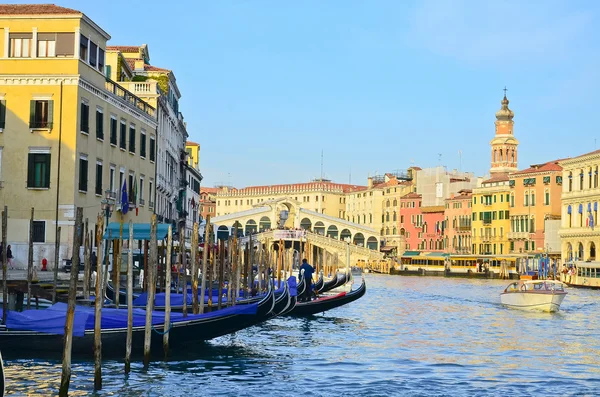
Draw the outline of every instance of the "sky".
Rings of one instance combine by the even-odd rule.
[[[495,117],[506,88],[511,110],[515,111],[515,135],[519,142],[519,168],[559,158],[576,156],[599,148],[600,135],[597,116],[600,103],[600,1],[424,0],[327,0],[282,1],[278,0],[116,1],[55,0],[56,4],[82,11],[111,35],[110,45],[149,45],[151,64],[173,70],[182,96],[179,107],[186,121],[190,140],[201,143],[202,186],[225,184],[237,187],[304,182],[321,176],[321,152],[323,160],[323,176],[336,182],[366,185],[368,176],[416,166],[424,168],[440,165],[484,176],[489,170]]]

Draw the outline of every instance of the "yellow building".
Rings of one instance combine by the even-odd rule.
[[[514,124],[513,118],[514,114],[508,107],[509,102],[505,94],[501,104],[501,109],[496,113],[495,130],[495,135],[491,142],[491,178],[482,182],[481,186],[473,190],[472,223],[472,253],[479,255],[500,255],[509,253],[509,245],[510,217],[509,211],[510,199],[509,173],[517,171],[517,150],[519,142],[514,136],[513,130]]]
[[[124,221],[148,222],[153,211],[154,199],[157,121],[154,108],[106,77],[106,43],[111,37],[82,12],[53,5],[0,5],[0,99],[2,106],[0,125],[0,202],[8,207],[8,241],[12,246],[17,265],[26,264],[30,209],[35,208],[33,230],[35,263],[46,257],[52,268],[56,230],[61,227],[61,258],[70,258],[75,208],[81,206],[93,232],[106,190],[110,190],[112,197],[120,201],[122,185],[126,183],[129,200],[132,206],[136,187],[138,209],[127,212]],[[119,221],[121,213],[114,212],[111,221]]]
[[[570,261],[597,261],[597,244],[600,244],[600,230],[597,226],[598,218],[598,208],[600,200],[599,172],[600,162],[600,149],[577,157],[559,161],[558,163],[562,168],[562,208],[561,227],[559,233],[561,240],[561,254],[563,262]]]

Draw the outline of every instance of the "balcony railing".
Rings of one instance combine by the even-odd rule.
[[[152,96],[159,95],[159,91],[158,87],[157,82],[153,80],[141,82],[137,81],[123,82],[119,82],[119,85],[126,89],[135,95],[143,97],[146,96]]]
[[[459,231],[471,231],[471,225],[466,226],[462,225],[464,226],[459,226],[454,228],[454,230]]]
[[[135,107],[153,117],[155,116],[155,109],[144,101],[112,80],[107,79],[105,85],[106,90],[117,96],[121,98]]]
[[[508,234],[508,238],[511,239],[521,239],[525,240],[530,238],[530,233],[526,232],[509,232]]]
[[[53,125],[53,123],[48,121],[32,121],[29,123],[29,127],[34,129],[38,128],[43,129],[52,129]],[[0,128],[2,128],[1,125]]]

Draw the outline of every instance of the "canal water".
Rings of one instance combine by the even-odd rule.
[[[288,396],[294,394],[320,396],[479,396],[600,395],[600,291],[570,288],[559,313],[533,313],[504,308],[499,304],[499,294],[508,281],[389,276],[367,274],[367,295],[358,301],[310,319],[276,318],[265,324],[179,351],[167,362],[154,362],[146,372],[138,359],[130,376],[123,375],[123,364],[118,361],[106,361],[103,367],[104,389],[93,393],[93,362],[74,361],[70,396]],[[54,396],[59,388],[61,365],[59,360],[37,359],[19,359],[10,356],[6,360],[7,393],[13,396]]]

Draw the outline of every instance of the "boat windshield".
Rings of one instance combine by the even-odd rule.
[[[538,281],[540,282],[528,283],[526,285],[526,290],[541,291],[564,291],[564,289],[563,284],[558,282],[544,281]]]

